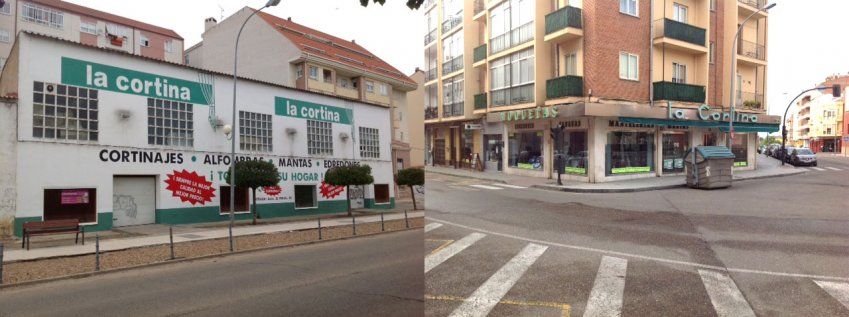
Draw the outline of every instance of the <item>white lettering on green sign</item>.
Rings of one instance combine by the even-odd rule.
[[[514,110],[510,111],[505,111],[500,113],[500,121],[513,121],[526,120],[541,119],[556,118],[558,115],[558,106],[550,106],[548,107],[539,107],[531,109]]]
[[[211,104],[211,100],[207,100],[203,93],[203,85],[209,85],[185,80],[152,74],[106,65],[70,58],[62,57],[61,64],[61,82],[64,84],[137,95],[169,100],[205,105]],[[206,88],[211,91],[211,87]]]
[[[287,98],[279,97],[275,97],[275,115],[328,122],[346,124],[351,124],[352,110],[344,108],[336,107]]]
[[[706,104],[703,104],[697,108],[697,116],[699,120],[706,121],[728,121],[729,117],[731,116],[729,112],[722,112],[712,111],[710,106]],[[673,108],[671,102],[667,102],[668,114],[668,119],[684,120],[688,119],[685,114],[684,109],[677,108]],[[734,122],[740,122],[757,123],[759,120],[757,115],[735,112],[734,117]]]

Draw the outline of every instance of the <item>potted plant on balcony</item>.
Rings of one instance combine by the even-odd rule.
[[[756,110],[761,109],[761,102],[756,100],[747,100],[743,102],[743,107],[747,109]]]

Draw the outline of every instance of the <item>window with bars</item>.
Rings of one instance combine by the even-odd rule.
[[[63,14],[62,12],[39,6],[29,3],[24,3],[22,7],[21,18],[23,21],[32,22],[50,27],[59,29],[63,28]]]
[[[363,127],[359,127],[360,141],[360,156],[363,158],[380,158],[379,135],[379,130],[375,128]]]
[[[40,82],[34,82],[33,91],[33,137],[44,139],[93,141],[98,141],[98,90]]]
[[[156,145],[186,147],[193,147],[193,105],[188,103],[158,99],[152,98],[148,98],[147,102],[148,112],[148,145]]]
[[[307,120],[308,153],[310,155],[333,155],[332,128],[332,124],[328,122],[312,120]]]
[[[245,151],[272,152],[272,115],[243,111],[239,111],[239,129],[240,149]]]

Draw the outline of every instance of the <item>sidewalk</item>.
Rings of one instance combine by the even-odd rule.
[[[478,179],[487,181],[504,183],[512,185],[558,191],[584,193],[609,193],[636,192],[676,188],[686,186],[686,180],[684,175],[646,178],[623,181],[600,183],[588,183],[572,181],[564,181],[562,186],[556,185],[556,180],[552,179],[537,178],[503,174],[495,172],[474,172],[467,170],[456,170],[451,168],[427,166],[426,171],[439,174]],[[738,171],[734,173],[734,180],[738,181],[785,176],[798,174],[806,172],[789,165],[781,166],[780,161],[759,154],[758,159],[758,169],[751,171]]]
[[[42,248],[34,248],[30,250],[5,250],[3,257],[3,262],[8,262],[67,256],[90,254],[95,253],[95,245],[90,241],[85,245],[71,245]],[[239,236],[313,229],[317,227],[317,219],[311,219],[302,221],[271,224],[259,224],[255,226],[246,226],[242,225],[233,227],[233,236]],[[100,252],[113,251],[155,245],[169,244],[169,236],[166,230],[165,234],[126,238],[121,238],[101,240],[100,245]],[[174,243],[222,238],[228,238],[228,228],[225,226],[219,229],[199,230],[195,227],[175,227],[174,238]],[[352,221],[351,217],[341,217],[322,220],[322,228],[351,225]],[[380,214],[356,217],[357,224],[372,223],[380,222]],[[404,219],[404,212],[398,213],[386,213],[384,221]],[[408,218],[424,217],[424,211],[408,212]]]

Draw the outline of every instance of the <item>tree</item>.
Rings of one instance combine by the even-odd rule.
[[[325,183],[334,186],[345,186],[346,188],[347,206],[348,216],[352,216],[351,208],[350,186],[355,186],[368,185],[373,183],[374,179],[371,174],[371,167],[367,165],[352,165],[350,166],[340,166],[331,168],[326,171],[324,178]]]
[[[414,186],[423,186],[425,182],[425,174],[423,169],[419,168],[406,168],[398,171],[396,178],[396,184],[402,186],[408,186],[411,191],[414,208],[415,211],[417,208],[415,197],[415,191]]]
[[[245,160],[234,163],[236,172],[235,177],[236,188],[250,188],[253,196],[251,207],[252,219],[252,224],[255,225],[258,217],[256,210],[256,190],[260,187],[277,186],[282,179],[276,167],[272,162],[260,160]],[[229,172],[225,176],[229,184],[230,177]],[[230,197],[230,199],[235,199],[235,197]]]
[[[424,2],[426,0],[407,0],[406,5],[411,9],[419,9]],[[360,0],[360,4],[366,8],[369,4],[370,0]],[[373,2],[378,4],[383,5],[385,4],[386,0],[372,0]]]

